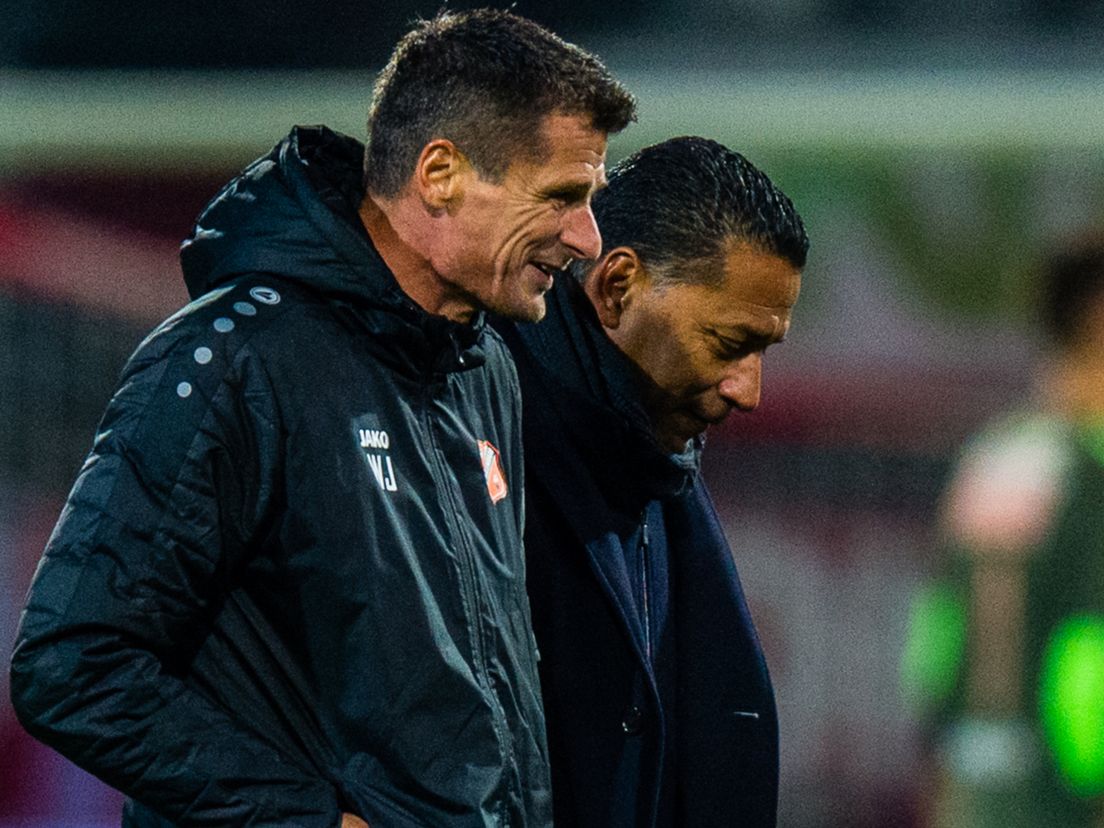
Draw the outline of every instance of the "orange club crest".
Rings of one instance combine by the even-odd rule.
[[[485,440],[477,441],[483,471],[489,495],[493,503],[497,503],[506,497],[508,493],[508,487],[501,463],[499,451],[493,444]]]

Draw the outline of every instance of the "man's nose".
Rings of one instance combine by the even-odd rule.
[[[730,405],[743,411],[755,410],[760,401],[762,358],[762,353],[748,354],[733,362],[727,369],[718,386],[718,393]]]
[[[590,205],[588,204],[567,211],[564,216],[560,239],[563,244],[569,249],[574,258],[590,260],[598,258],[601,253],[601,239],[598,227]]]

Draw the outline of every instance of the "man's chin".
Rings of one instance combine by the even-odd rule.
[[[661,448],[673,454],[682,453],[686,448],[687,443],[703,434],[709,426],[709,422],[693,415],[681,413],[671,419],[673,420],[664,427],[659,425],[656,430],[656,439]]]
[[[686,450],[687,443],[702,433],[704,429],[689,435],[682,433],[670,433],[657,435],[657,441],[659,445],[663,450],[672,454],[680,454]]]
[[[547,311],[546,298],[542,294],[526,301],[507,304],[503,302],[500,306],[488,308],[492,313],[511,320],[521,322],[540,322],[545,316]]]
[[[544,319],[547,312],[547,305],[544,294],[541,294],[532,301],[526,308],[527,312],[524,321],[536,323]]]

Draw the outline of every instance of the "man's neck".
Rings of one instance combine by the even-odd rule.
[[[366,194],[358,210],[359,216],[376,250],[394,276],[400,287],[416,304],[429,313],[444,316],[455,321],[467,323],[473,318],[475,311],[471,305],[455,295],[455,290],[434,270],[429,254],[429,236],[433,228],[427,226],[428,218],[420,211],[420,206],[401,196],[393,200],[378,199]]]

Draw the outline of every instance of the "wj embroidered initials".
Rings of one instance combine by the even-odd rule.
[[[397,486],[395,476],[390,456],[366,453],[366,457],[377,481],[382,490],[387,491],[397,491]]]

